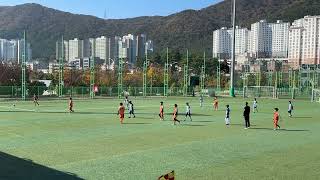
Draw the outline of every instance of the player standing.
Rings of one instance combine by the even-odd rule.
[[[246,105],[245,105],[243,114],[245,122],[245,129],[251,128],[250,127],[250,106],[248,106],[248,102],[246,102]]]
[[[214,110],[217,111],[218,111],[218,98],[216,96],[214,99],[213,107],[214,105]]]
[[[134,113],[134,106],[132,102],[133,101],[129,101],[129,106],[128,104],[129,108],[129,115],[130,115],[129,117],[130,119],[132,114],[134,119],[136,117]]]
[[[191,108],[189,104],[190,103],[186,103],[186,111],[185,120],[183,121],[187,121],[186,120],[189,115],[190,121],[192,121],[191,112]]]
[[[226,105],[226,113],[225,122],[227,127],[231,126],[230,125],[230,106],[228,105]]]
[[[38,100],[38,96],[34,94],[33,99],[34,104],[35,106],[39,106]]]
[[[177,119],[178,115],[178,106],[176,103],[174,106],[173,119],[174,125],[176,125],[176,122],[179,122],[180,125],[180,121]]]
[[[122,125],[124,120],[125,106],[124,108],[123,103],[120,103],[120,105],[118,109],[118,113],[120,121],[120,122]]]
[[[74,112],[73,107],[74,103],[73,105],[73,100],[70,96],[69,101],[69,112],[72,113]]]
[[[163,102],[160,102],[160,109],[159,116],[161,121],[165,120],[164,119],[164,111]]]
[[[200,103],[200,107],[202,108],[203,106],[203,101],[204,103],[203,96],[201,94],[199,99]]]
[[[289,105],[288,109],[289,117],[292,117],[293,105],[291,101],[289,101]]]
[[[279,119],[279,112],[278,114],[279,109],[278,108],[274,108],[274,114],[273,118],[274,126],[274,130],[280,129],[280,126],[278,125]]]
[[[254,98],[253,105],[253,111],[254,113],[258,112],[258,107],[257,109],[258,103],[256,98]]]

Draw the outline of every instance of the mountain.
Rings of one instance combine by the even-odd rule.
[[[83,38],[96,37],[103,35],[107,36],[124,35],[128,33],[137,34],[146,33],[149,39],[154,40],[155,50],[159,52],[167,47],[182,50],[188,48],[195,52],[211,49],[212,31],[223,26],[230,26],[231,22],[231,0],[226,0],[216,4],[200,10],[187,10],[167,16],[140,17],[127,19],[115,19],[105,20],[93,16],[74,14],[64,12],[49,8],[36,4],[26,4],[14,6],[4,6],[0,7],[0,38],[13,38],[22,37],[22,33],[25,28],[28,32],[28,37],[31,42],[34,57],[54,57],[55,51],[55,43],[63,34],[66,39],[71,39],[75,37]],[[313,15],[320,14],[320,0],[237,0],[237,25],[249,27],[251,23],[255,22],[261,19],[266,19],[271,22],[280,19],[290,22],[306,15]]]

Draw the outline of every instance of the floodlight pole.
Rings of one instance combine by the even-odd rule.
[[[165,64],[164,75],[164,96],[166,97],[168,96],[169,80],[169,50],[167,47],[167,59]]]
[[[124,59],[120,58],[118,60],[118,98],[120,99],[122,97],[123,89],[123,60]]]
[[[27,44],[26,39],[27,41],[26,35],[26,31],[24,31],[24,42],[22,58],[21,69],[22,67],[22,79],[21,84],[22,100],[25,101],[26,99],[26,64],[27,52],[26,48],[27,50]]]
[[[184,64],[184,86],[183,95],[186,96],[187,96],[188,92],[189,80],[189,52],[187,48],[187,61],[185,66]]]
[[[96,45],[96,41],[97,40],[93,39],[92,44],[92,51],[90,61],[90,97],[92,100],[95,96],[95,88],[94,90],[95,86],[95,57]]]
[[[235,28],[236,20],[236,0],[233,0],[233,39],[232,50],[232,54],[231,71],[231,77],[230,81],[231,79],[230,86],[230,95],[231,97],[235,97],[235,89],[234,85],[235,79],[235,48],[236,36],[235,38],[236,32],[236,26]]]
[[[143,97],[146,97],[147,95],[147,78],[148,62],[148,51],[146,51],[144,64],[143,65]]]
[[[63,70],[64,72],[64,39],[62,35],[61,42],[61,53],[60,53],[61,55],[59,59],[59,78],[58,91],[58,95],[60,98],[63,96],[63,92],[64,80],[63,82],[64,76],[63,78],[64,73]]]

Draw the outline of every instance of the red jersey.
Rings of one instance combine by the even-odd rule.
[[[177,116],[178,112],[178,108],[175,107],[174,110],[173,115],[176,116]]]
[[[118,111],[119,114],[124,114],[125,112],[125,107],[123,106],[119,106]]]
[[[273,116],[274,121],[279,121],[279,113],[278,112],[274,112],[274,118]]]
[[[218,100],[216,98],[214,101],[215,106],[216,105],[218,104]]]
[[[163,106],[160,106],[160,113],[163,113],[164,111],[164,110]]]

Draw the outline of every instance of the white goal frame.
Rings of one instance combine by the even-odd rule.
[[[312,89],[311,102],[320,102],[320,89]]]
[[[277,91],[276,87],[272,86],[247,86],[243,87],[243,96],[244,98],[251,97],[264,97],[268,98],[268,97],[273,99],[277,99],[278,98]],[[256,89],[256,92],[258,92],[258,94],[252,94],[254,95],[248,94],[249,89]],[[272,96],[263,96],[263,93],[267,93],[266,92],[265,88],[266,89],[270,92],[271,91],[270,95]]]

